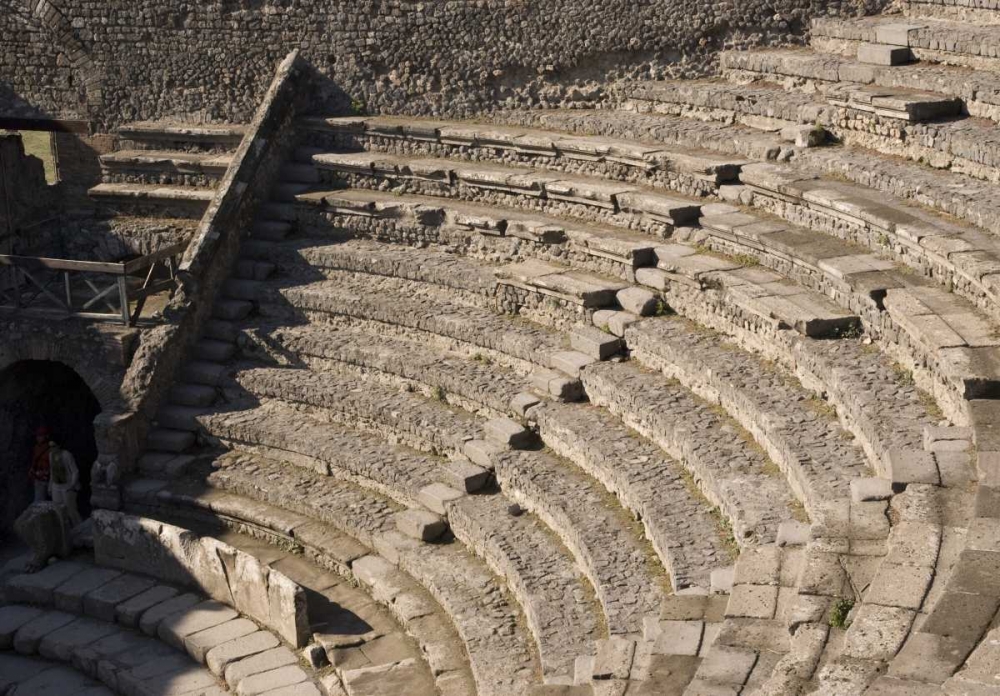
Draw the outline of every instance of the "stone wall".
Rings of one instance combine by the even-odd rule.
[[[152,576],[165,582],[200,589],[213,599],[233,608],[275,632],[295,648],[304,646],[310,637],[305,590],[285,575],[264,565],[256,558],[214,538],[150,519],[102,510],[93,515],[94,558],[101,565]]]
[[[319,92],[326,108],[363,106],[372,112],[464,115],[495,106],[532,106],[591,101],[602,97],[601,84],[622,77],[643,79],[705,72],[719,49],[800,41],[812,16],[877,12],[887,0],[705,0],[695,3],[684,0],[543,0],[457,0],[430,2],[407,0],[216,0],[199,4],[155,0],[1,0],[0,10],[0,114],[12,112],[86,117],[109,124],[170,116],[203,121],[249,120],[268,85],[273,65],[295,47],[329,80]]]

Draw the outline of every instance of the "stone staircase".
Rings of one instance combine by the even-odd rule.
[[[122,214],[162,218],[199,219],[213,198],[215,189],[229,166],[233,154],[243,137],[244,127],[236,125],[207,125],[197,126],[166,122],[138,122],[119,127],[116,151],[100,156],[103,182],[89,190],[89,195],[106,209]]]

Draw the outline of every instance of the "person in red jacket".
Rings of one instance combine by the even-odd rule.
[[[36,429],[35,436],[35,443],[32,454],[32,458],[28,473],[29,480],[34,484],[34,502],[44,502],[48,497],[48,493],[50,474],[50,442],[51,430],[46,426],[41,426]]]

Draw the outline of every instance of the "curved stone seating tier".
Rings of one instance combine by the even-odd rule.
[[[1000,77],[992,71],[969,70],[925,63],[891,66],[873,65],[840,56],[799,49],[778,49],[753,51],[725,51],[720,56],[720,65],[723,75],[733,82],[742,83],[761,81],[774,82],[788,89],[801,89],[808,92],[817,89],[825,95],[857,90],[863,94],[873,89],[906,94],[913,91],[926,92],[961,100],[964,109],[970,116],[1000,120]]]
[[[644,371],[630,364],[603,362],[589,366],[581,375],[591,402],[608,410],[630,427],[659,446],[672,458],[683,464],[697,487],[731,525],[735,542],[742,546],[767,543],[775,539],[779,522],[796,516],[796,501],[779,471],[762,452],[748,445],[753,438],[732,421],[658,373]]]
[[[706,243],[726,253],[749,254],[771,268],[794,276],[797,281],[829,295],[843,306],[858,312],[867,327],[896,360],[900,361],[936,399],[948,417],[960,424],[968,423],[966,399],[993,393],[994,376],[991,366],[995,351],[991,320],[970,303],[880,257],[841,239],[742,213],[703,219]],[[799,222],[798,217],[782,199],[761,197],[754,200]],[[942,328],[951,333],[937,333]]]
[[[969,67],[985,70],[997,70],[1000,51],[1000,27],[988,25],[982,26],[951,21],[921,18],[907,18],[896,16],[876,16],[847,20],[828,18],[816,18],[811,23],[811,44],[814,49],[842,55],[856,55],[860,45],[865,44],[908,48],[913,58],[927,62]]]
[[[214,189],[186,186],[134,183],[102,183],[90,189],[87,194],[112,210],[128,214],[157,217],[200,218],[215,195]]]
[[[908,0],[904,8],[907,16],[913,18],[935,18],[986,24],[1000,24],[1000,5],[990,0],[985,1],[979,0]]]
[[[299,369],[251,368],[236,371],[235,379],[246,392],[257,397],[301,404],[322,410],[343,425],[377,434],[388,440],[438,455],[461,452],[465,442],[471,439],[483,439],[482,426],[467,413],[441,402],[430,403],[425,398],[390,387],[370,379]]]
[[[265,349],[293,356],[318,371],[331,365],[341,364],[382,376],[388,383],[400,385],[413,384],[421,386],[428,395],[448,400],[469,411],[483,411],[496,415],[506,415],[512,398],[529,387],[527,379],[499,365],[433,349],[415,341],[378,335],[352,327],[340,328],[334,327],[309,326],[275,329],[262,332],[255,345],[260,349],[255,354],[266,359]],[[251,354],[250,346],[245,346],[244,352]]]
[[[495,289],[492,299],[483,298],[480,305],[512,314],[521,314],[539,323],[562,328],[589,316],[598,309],[615,306],[615,297],[618,291],[627,287],[627,283],[540,261],[529,261],[501,267],[495,271]],[[404,296],[427,297],[451,304],[464,299],[468,303],[475,303],[475,296],[441,289],[430,283],[416,283],[383,276],[368,277],[348,272],[326,271],[320,276],[330,281],[300,285],[288,280],[270,281],[265,285],[256,284],[246,297],[258,302],[259,309],[264,315],[288,321],[303,319],[302,312],[321,311],[332,303],[323,301],[326,296],[336,298],[337,288],[343,285],[346,292],[360,285],[377,286]],[[366,294],[370,304],[377,301],[370,289]],[[313,306],[306,302],[307,297]]]
[[[538,325],[512,320],[486,308],[472,307],[458,303],[451,292],[409,282],[336,272],[327,282],[299,287],[289,284],[277,290],[280,295],[271,294],[275,304],[260,306],[263,314],[287,313],[289,309],[303,313],[302,320],[311,319],[318,324],[379,326],[379,332],[400,337],[417,337],[425,341],[439,341],[450,349],[473,355],[482,354],[510,365],[514,369],[525,372],[533,365],[548,367],[550,355],[567,349],[564,338]]]
[[[885,90],[867,89],[863,87],[829,89],[822,97],[786,90],[771,84],[740,85],[717,81],[685,81],[643,84],[631,89],[625,108],[733,123],[770,130],[807,125],[824,129],[838,141],[846,145],[864,148],[992,182],[1000,180],[1000,142],[996,135],[994,123],[975,119],[937,120],[958,114],[960,100],[927,93],[907,93],[885,94]]]
[[[531,409],[527,416],[537,423],[545,444],[601,482],[643,525],[645,533],[668,571],[675,592],[691,587],[708,588],[710,571],[730,564],[735,550],[724,536],[727,532],[700,493],[688,483],[686,471],[677,463],[668,459],[660,448],[628,429],[619,420],[602,409],[590,406],[546,402]]]
[[[176,185],[206,188],[215,188],[228,168],[232,158],[231,154],[199,153],[146,150],[121,150],[100,156],[104,183]]]
[[[749,432],[785,474],[793,491],[807,509],[811,520],[822,521],[824,504],[849,496],[850,481],[868,472],[863,452],[840,426],[827,403],[810,395],[793,377],[722,340],[717,334],[701,329],[689,321],[662,318],[642,321],[626,329],[625,338],[633,358],[643,365],[679,382],[706,401],[720,405]]]
[[[774,135],[738,125],[727,125],[664,115],[637,114],[619,110],[600,110],[552,109],[540,110],[499,111],[491,115],[491,120],[498,124],[554,130],[582,135],[641,141],[647,143],[675,146],[694,147],[725,155],[736,155],[752,160],[773,160],[786,148],[781,140]]]
[[[496,478],[504,494],[522,505],[543,520],[572,552],[595,588],[606,617],[609,632],[613,634],[636,634],[641,631],[643,617],[654,612],[667,592],[660,564],[642,536],[642,532],[601,486],[590,477],[545,451],[515,451],[498,452],[494,457]]]
[[[163,150],[172,150],[189,152],[216,153],[235,150],[240,144],[247,130],[246,126],[238,124],[198,124],[163,121],[159,122],[148,121],[146,122],[133,122],[120,126],[117,130],[120,149]]]
[[[412,600],[397,596],[399,581],[393,581],[391,563],[413,578],[404,587],[411,586],[414,580],[435,598],[456,628],[465,645],[479,693],[505,694],[521,688],[526,693],[538,667],[529,636],[522,630],[519,614],[494,576],[459,543],[424,544],[396,532],[393,520],[394,506],[351,485],[261,456],[224,456],[219,467],[208,476],[205,483],[228,494],[247,498],[255,504],[244,507],[252,513],[256,507],[286,511],[301,521],[285,534],[322,553],[326,531],[310,528],[317,524],[334,528],[360,541],[367,549],[376,549],[383,558],[368,556],[344,564],[364,586],[372,586],[374,598],[391,605],[398,600],[394,613],[408,613]],[[175,502],[161,492],[156,501],[215,508],[211,495],[204,501],[184,494]]]
[[[697,220],[700,206],[696,200],[683,199],[659,191],[602,179],[572,176],[521,167],[507,167],[495,164],[470,163],[442,158],[410,158],[363,152],[359,153],[322,153],[311,157],[322,181],[344,187],[384,190],[388,187],[403,193],[459,199],[466,202],[523,209],[529,211],[579,218],[588,222],[609,224],[660,237],[668,237],[673,227]]]
[[[567,173],[601,177],[650,186],[667,188],[692,195],[711,195],[719,183],[734,180],[743,161],[718,156],[712,153],[680,146],[666,148],[661,145],[649,145],[625,139],[574,136],[566,133],[471,123],[441,122],[390,117],[342,117],[338,118],[307,118],[300,122],[299,129],[306,147],[298,151],[299,160],[306,161],[318,150],[363,149],[399,155],[423,155],[452,157],[472,161],[486,161],[517,165],[527,164]]]
[[[441,244],[496,265],[534,259],[554,263],[570,264],[583,270],[633,281],[636,269],[652,264],[654,247],[659,238],[618,228],[578,222],[540,213],[531,214],[508,209],[477,205],[427,196],[392,194],[363,190],[335,190],[302,194],[296,198],[299,229],[308,236],[351,236],[412,245]]]
[[[238,448],[261,452],[311,471],[360,484],[405,506],[416,506],[420,489],[444,478],[445,461],[391,446],[377,436],[352,430],[280,402],[269,402],[257,407],[198,416],[198,421],[207,436]]]

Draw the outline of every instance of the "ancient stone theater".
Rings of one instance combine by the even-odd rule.
[[[0,696],[995,696],[1000,686],[1000,0],[0,0]]]

